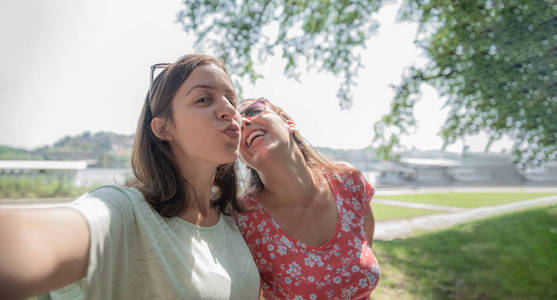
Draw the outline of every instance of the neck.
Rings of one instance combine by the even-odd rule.
[[[191,174],[183,175],[187,182],[188,182],[191,189],[191,199],[190,203],[188,207],[188,211],[197,211],[200,215],[205,216],[210,215],[213,209],[211,206],[211,191],[213,184],[216,169],[204,170],[195,169],[195,173]]]
[[[213,164],[203,161],[199,161],[189,160],[183,156],[174,154],[177,165],[182,176],[187,182],[186,190],[187,196],[191,199],[186,211],[186,215],[195,215],[201,218],[213,216],[215,212],[211,205],[211,191],[213,184],[217,166]]]
[[[311,170],[305,161],[300,151],[296,149],[286,158],[267,160],[264,166],[257,170],[265,187],[262,193],[262,200],[268,208],[279,207],[283,208],[295,205],[303,205],[309,202],[319,193],[321,180],[316,173]]]

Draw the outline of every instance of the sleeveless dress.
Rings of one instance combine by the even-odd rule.
[[[380,268],[372,250],[368,245],[364,225],[365,211],[375,191],[358,170],[341,174],[331,172],[325,175],[336,201],[337,215],[335,234],[328,242],[319,247],[308,245],[294,239],[284,232],[276,222],[264,209],[262,203],[258,201],[256,192],[252,191],[241,196],[241,201],[248,210],[235,216],[241,232],[248,245],[261,276],[261,285],[264,299],[367,299],[378,283]]]

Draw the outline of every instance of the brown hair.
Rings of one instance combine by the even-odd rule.
[[[132,169],[136,178],[129,185],[138,188],[142,193],[149,204],[163,217],[171,217],[176,216],[186,211],[195,194],[190,184],[182,176],[175,161],[168,142],[156,137],[151,128],[151,120],[155,117],[167,118],[171,120],[173,116],[171,102],[178,89],[186,80],[196,67],[209,64],[214,64],[228,74],[223,62],[211,56],[196,54],[191,54],[182,57],[163,70],[150,85],[139,120],[134,142],[131,159]],[[213,185],[217,188],[217,195],[210,203],[219,210],[226,215],[230,203],[235,210],[242,211],[237,201],[237,189],[236,162],[218,165]]]
[[[291,133],[297,146],[300,150],[304,160],[313,174],[322,173],[332,171],[344,172],[357,171],[356,169],[350,167],[346,164],[339,163],[326,158],[310,145],[310,144],[297,130]],[[265,186],[256,170],[249,168],[248,189],[254,189],[259,192],[263,190]],[[293,122],[292,118],[282,109],[279,106],[275,105],[265,98],[248,98],[250,99],[245,99],[241,102],[252,101],[260,99],[264,99],[270,109],[286,122],[291,121]]]

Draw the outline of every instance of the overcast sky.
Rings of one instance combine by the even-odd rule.
[[[0,51],[0,144],[29,149],[52,143],[66,135],[76,135],[86,131],[110,131],[127,134],[134,132],[149,81],[149,65],[159,62],[171,62],[180,56],[193,51],[194,37],[183,32],[180,24],[175,22],[176,14],[182,7],[180,0],[107,0],[85,1],[61,0],[10,0],[0,2],[0,35],[3,39]],[[416,24],[394,22],[398,5],[389,3],[376,16],[380,23],[379,29],[361,53],[364,67],[359,76],[352,109],[342,112],[335,97],[340,79],[327,74],[303,73],[302,82],[286,79],[282,72],[284,64],[280,57],[272,57],[258,69],[266,78],[253,85],[244,83],[244,95],[248,97],[265,96],[286,110],[295,120],[300,131],[313,145],[337,148],[361,148],[371,144],[373,124],[388,112],[393,93],[389,85],[399,83],[403,68],[416,63],[424,64],[426,60],[413,43],[417,28]],[[442,102],[433,88],[425,86],[422,100],[415,108],[419,129],[411,136],[403,138],[403,145],[425,150],[441,148],[442,142],[437,133],[446,116],[446,110],[441,110]],[[472,150],[481,151],[487,141],[483,135],[465,140]],[[493,151],[509,147],[508,140],[494,144]],[[452,151],[460,151],[463,145],[459,142],[448,149]]]

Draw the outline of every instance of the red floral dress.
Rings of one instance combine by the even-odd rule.
[[[336,199],[337,215],[335,235],[325,245],[318,247],[310,246],[294,239],[284,232],[269,214],[265,211],[253,191],[242,195],[241,200],[248,211],[237,215],[236,218],[241,232],[249,247],[261,275],[263,295],[266,299],[368,299],[378,282],[380,271],[378,262],[368,244],[363,224],[366,209],[375,191],[359,172],[354,171],[346,174],[328,173],[326,178]]]

